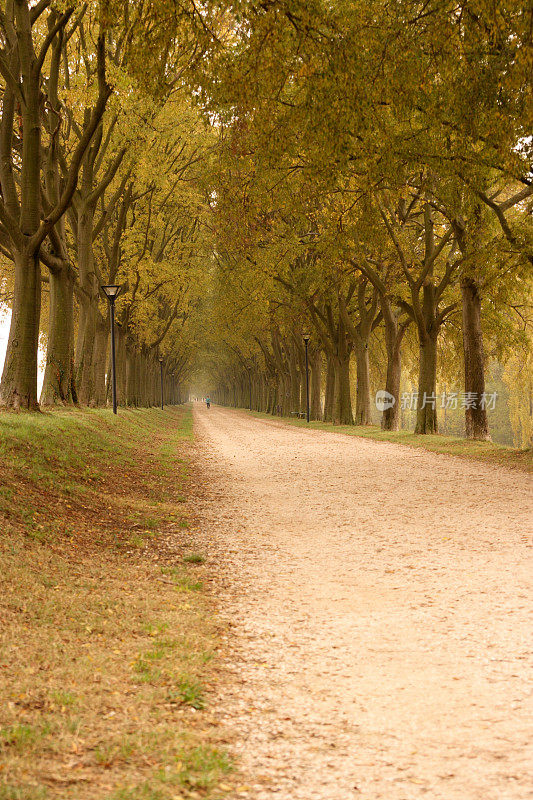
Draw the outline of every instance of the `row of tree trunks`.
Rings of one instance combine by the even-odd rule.
[[[379,295],[377,289],[373,286],[371,295],[367,297],[367,278],[361,274],[356,287],[352,282],[346,299],[339,291],[338,299],[340,314],[347,333],[350,338],[355,351],[357,375],[356,384],[356,401],[355,424],[362,425],[371,424],[370,368],[369,359],[369,343],[371,334],[381,318],[378,302]],[[348,309],[347,300],[356,291],[356,318],[352,318]]]
[[[378,274],[364,270],[364,278],[357,286],[358,315],[356,324],[350,317],[348,303],[353,292],[339,299],[339,317],[335,319],[331,306],[320,309],[313,307],[311,313],[326,354],[326,375],[323,413],[321,407],[322,352],[311,347],[309,352],[310,382],[310,418],[352,425],[350,371],[350,360],[353,345],[357,369],[356,394],[356,424],[371,423],[371,406],[369,352],[369,339],[373,329],[380,321],[384,320],[387,361],[385,389],[390,401],[382,414],[382,429],[393,431],[399,429],[400,411],[401,346],[405,332],[413,320],[417,327],[419,342],[419,373],[416,433],[437,432],[437,346],[439,333],[449,314],[454,311],[456,304],[443,308],[438,308],[443,285],[437,287],[433,279],[432,260],[435,254],[431,213],[425,208],[427,260],[424,279],[421,283],[411,279],[412,303],[398,303],[389,297]],[[252,380],[263,388],[253,392],[253,408],[275,414],[303,413],[306,409],[305,353],[297,338],[283,342],[279,330],[272,327],[272,350],[262,346],[266,370]],[[476,400],[475,407],[466,407],[466,435],[471,438],[488,439],[487,413],[482,400],[485,391],[480,291],[473,277],[463,276],[461,283],[465,369],[465,391]],[[233,405],[243,407],[251,406],[246,391],[247,377],[242,377],[239,389],[233,395]],[[366,280],[371,282],[374,290],[370,299],[366,293]],[[225,388],[221,401],[229,404],[229,389]]]
[[[287,343],[282,346],[275,335],[272,352],[263,346],[265,357],[265,368],[259,369],[250,367],[228,372],[212,393],[213,401],[224,405],[241,408],[246,408],[275,415],[287,415],[291,413],[305,414],[307,407],[305,361],[305,352],[302,360],[296,346],[291,351],[291,345]],[[310,419],[321,419],[321,385],[322,355],[319,350],[312,349],[309,354],[309,385]]]
[[[437,238],[434,231],[433,207],[425,198],[422,203],[424,235],[423,256],[417,264],[407,256],[395,231],[405,223],[408,216],[381,209],[382,219],[398,254],[400,267],[409,286],[411,297],[410,303],[400,300],[398,305],[416,326],[419,344],[419,371],[417,412],[415,433],[429,434],[438,432],[436,405],[437,359],[437,346],[440,330],[459,305],[456,301],[442,308],[443,295],[457,275],[461,274],[461,295],[465,390],[472,403],[467,405],[465,411],[465,431],[468,438],[489,439],[488,419],[484,399],[484,359],[481,323],[481,302],[479,288],[473,275],[469,273],[471,256],[476,254],[476,232],[480,223],[480,209],[474,208],[467,222],[458,217],[452,220],[449,228]],[[387,271],[364,264],[357,267],[368,278],[380,294],[382,312],[385,322],[385,334],[388,358],[386,390],[396,399],[395,405],[384,412],[382,427],[393,430],[398,427],[399,376],[401,372],[400,347],[406,325],[395,318],[383,276]],[[451,241],[445,272],[438,281],[434,277],[435,261]]]
[[[280,416],[295,413],[304,414],[307,408],[306,385],[306,373],[273,373],[265,371],[251,373],[251,409]],[[327,419],[328,410],[331,411],[336,403],[337,408],[351,408],[351,398],[345,395],[350,392],[349,357],[340,362],[338,369],[332,358],[328,360],[330,378],[326,381],[326,401],[323,413],[322,408],[322,354],[318,349],[309,354],[309,398],[310,420],[318,420]],[[241,408],[250,408],[250,372],[244,371],[231,374],[212,394],[213,400],[223,405]]]
[[[314,326],[327,358],[326,393],[324,415],[324,421],[332,421],[336,424],[353,424],[350,379],[350,363],[352,348],[352,341],[346,331],[345,321],[340,313],[336,319],[330,303],[326,303],[323,307],[310,303],[309,308]]]
[[[159,360],[153,354],[142,352],[128,344],[126,335],[120,332],[117,338],[116,346],[117,382],[117,399],[119,405],[134,407],[146,407],[157,406],[161,404],[161,366]],[[163,405],[172,405],[181,402],[181,394],[179,380],[163,368]],[[110,396],[111,366],[109,363],[107,377],[108,399]]]
[[[250,372],[246,371],[231,373],[212,393],[213,401],[228,406],[239,408],[250,408],[250,395],[252,410],[277,415],[289,414],[292,409],[296,413],[304,414],[307,406],[305,373],[296,380],[294,375],[277,373],[263,370]],[[322,362],[321,355],[318,351],[311,356],[309,365],[310,379],[309,383],[310,419],[322,420],[321,401],[321,380]],[[291,388],[296,383],[299,395],[291,397]]]

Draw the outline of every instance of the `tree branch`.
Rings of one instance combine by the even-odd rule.
[[[51,4],[53,0],[40,0],[30,11],[30,20],[32,27],[41,15]]]
[[[74,9],[69,9],[60,17],[48,33],[42,45],[38,56],[35,63],[37,74],[40,74],[49,48],[58,32],[62,30],[65,27],[73,13]]]
[[[102,33],[98,38],[97,48],[99,91],[98,97],[89,119],[72,157],[71,162],[63,191],[58,203],[51,213],[41,223],[38,230],[32,237],[31,242],[36,251],[45,239],[50,229],[56,224],[66,211],[76,190],[81,163],[87,149],[104,113],[107,102],[113,91],[112,87],[108,85],[105,79],[105,43]]]

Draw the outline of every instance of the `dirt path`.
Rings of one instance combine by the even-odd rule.
[[[209,494],[197,503],[207,552],[219,566],[215,578],[222,616],[234,625],[233,684],[224,697],[228,725],[235,733],[248,785],[233,795],[258,800],[406,800],[425,797],[435,800],[501,800],[533,797],[531,670],[532,653],[531,584],[531,481],[523,474],[390,444],[291,427],[228,410],[195,408],[199,455],[209,478]]]

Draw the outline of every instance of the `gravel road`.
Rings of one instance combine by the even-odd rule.
[[[531,480],[526,474],[386,443],[299,428],[221,408],[195,406],[197,464],[208,486],[197,500],[198,533],[208,554],[221,617],[231,625],[228,685],[219,700],[233,737],[245,779],[231,797],[258,800],[412,800],[499,800],[533,798],[532,611]]]

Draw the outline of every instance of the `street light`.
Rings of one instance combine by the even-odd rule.
[[[164,403],[163,384],[163,358],[161,357],[159,358],[160,368],[160,374],[161,396],[161,408],[163,411],[164,407]]]
[[[308,351],[308,347],[310,339],[310,335],[304,332],[303,337],[305,345],[305,353],[306,375],[306,420],[308,424],[310,420],[310,409],[309,386],[309,370]]]
[[[121,285],[104,285],[100,287],[109,301],[110,318],[111,338],[112,366],[112,391],[113,413],[117,415],[116,370],[115,330],[115,303],[116,299],[119,294],[121,289]]]

